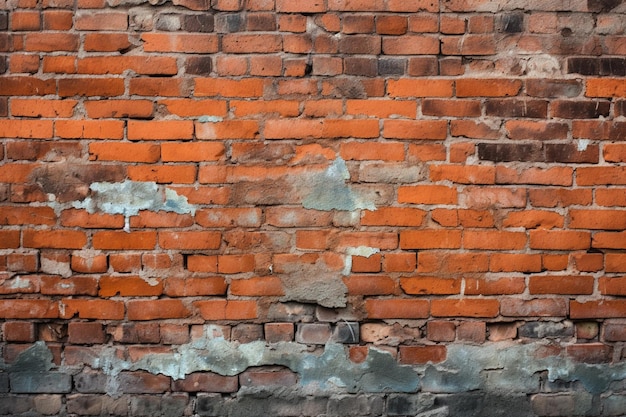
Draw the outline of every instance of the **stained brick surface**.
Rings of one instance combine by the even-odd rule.
[[[626,227],[626,5],[622,1],[352,0],[114,0],[0,1],[0,384],[0,415],[282,415],[518,415],[522,416],[619,415],[624,412]]]

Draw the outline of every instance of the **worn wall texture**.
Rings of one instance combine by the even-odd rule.
[[[625,416],[626,407],[626,3],[619,0],[170,0],[0,0],[0,415],[23,416]]]

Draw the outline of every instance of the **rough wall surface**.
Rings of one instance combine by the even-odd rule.
[[[626,416],[626,5],[620,0],[557,1],[551,0],[0,0],[0,316],[1,322],[0,415],[145,416]]]

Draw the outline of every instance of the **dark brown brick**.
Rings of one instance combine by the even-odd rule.
[[[381,51],[381,40],[379,36],[357,35],[343,36],[339,41],[339,52],[347,54],[359,54],[378,55]]]
[[[188,32],[198,32],[205,33],[214,31],[214,16],[211,14],[195,14],[191,15],[184,15],[182,22],[182,29]]]
[[[255,13],[247,15],[247,31],[275,31],[277,26],[276,21],[275,14],[271,13]]]
[[[372,77],[377,75],[378,71],[378,64],[376,58],[360,57],[349,57],[344,59],[345,74]]]
[[[521,117],[538,118],[546,118],[547,114],[548,102],[541,100],[529,100],[507,99],[489,99],[485,106],[485,111],[488,116],[492,116],[517,118]]]
[[[567,59],[567,73],[571,74],[592,75],[600,75],[600,61],[598,58],[584,57],[573,57]]]
[[[437,58],[431,57],[413,57],[409,59],[408,64],[407,75],[416,76],[420,76],[437,75],[439,63]]]
[[[135,393],[157,394],[166,392],[170,390],[171,378],[164,375],[154,375],[147,372],[139,371],[134,372],[122,372],[118,375],[117,380],[119,384],[119,391],[132,394]]]
[[[553,117],[569,119],[595,119],[601,116],[606,117],[610,114],[610,103],[607,101],[555,101],[551,103],[551,112]]]
[[[407,60],[399,58],[382,58],[378,60],[378,75],[403,75],[407,66]]]
[[[528,95],[534,97],[551,98],[574,97],[579,96],[583,89],[583,85],[581,80],[563,80],[531,79],[526,81],[526,90]]]
[[[626,100],[623,100],[615,102],[614,106],[615,110],[615,115],[618,116],[626,116]]]
[[[589,145],[583,150],[579,150],[577,146],[572,144],[545,144],[545,161],[548,162],[571,163],[599,163],[599,145]]]
[[[191,56],[186,59],[185,64],[185,70],[187,74],[200,75],[207,75],[211,73],[212,69],[212,56]]]
[[[500,32],[509,33],[520,33],[524,31],[524,13],[520,12],[514,12],[512,13],[508,13],[501,15],[498,19],[498,28]]]
[[[0,13],[0,30],[5,31],[8,29],[8,13],[9,12],[3,11],[1,12]]]
[[[189,374],[183,379],[174,381],[173,386],[173,391],[196,392],[204,392],[225,393],[236,392],[239,388],[237,376],[224,376],[210,372],[199,372],[195,373]]]
[[[102,324],[98,322],[70,322],[68,326],[69,342],[75,344],[100,344],[104,343],[106,339]]]
[[[0,98],[0,117],[6,117],[8,114],[8,99],[6,98]]]
[[[342,32],[347,34],[370,33],[374,32],[374,15],[364,15],[348,14],[343,17],[343,27]]]
[[[515,161],[526,162],[545,162],[545,156],[541,144],[505,144],[483,143],[478,143],[478,155],[480,160],[484,160],[496,162],[511,162]]]
[[[626,58],[600,58],[600,75],[617,76],[626,76]]]

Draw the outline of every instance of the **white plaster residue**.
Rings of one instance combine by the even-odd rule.
[[[125,218],[124,231],[130,232],[129,220],[130,216],[137,215],[142,210],[174,212],[180,214],[195,214],[195,207],[189,204],[186,197],[177,194],[174,190],[160,186],[153,182],[137,182],[128,180],[119,183],[99,182],[90,184],[91,196],[81,201],[72,202],[72,207],[85,209],[90,213],[103,212],[109,214],[122,214]]]
[[[9,287],[12,289],[26,289],[30,287],[31,286],[31,282],[18,276],[18,277],[14,278],[10,284]]]
[[[366,246],[359,246],[357,247],[350,247],[346,248],[346,256],[345,260],[344,269],[342,273],[345,276],[349,275],[352,267],[352,256],[357,256],[364,257],[368,258],[375,254],[380,252],[379,248],[368,247]]]
[[[582,152],[586,151],[591,141],[588,139],[579,139],[577,142],[577,148],[579,152]]]
[[[219,116],[212,116],[206,115],[198,118],[198,122],[203,123],[214,123],[223,121],[223,118]]]

